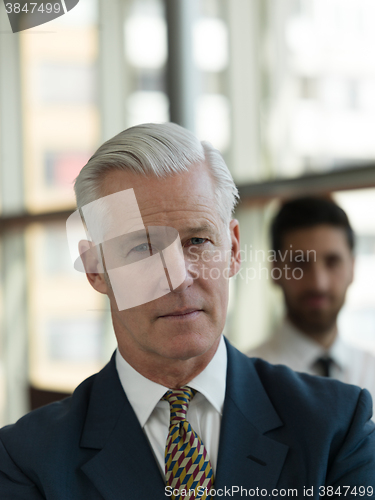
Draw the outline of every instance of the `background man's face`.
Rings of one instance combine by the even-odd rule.
[[[346,235],[343,229],[328,225],[318,225],[310,228],[298,229],[288,232],[284,235],[282,254],[288,249],[288,254],[285,263],[292,269],[301,268],[303,272],[297,271],[293,274],[298,278],[302,275],[301,279],[294,279],[291,270],[288,274],[288,279],[284,272],[282,278],[277,282],[283,290],[288,315],[291,321],[303,332],[317,335],[325,333],[334,327],[337,316],[344,302],[347,289],[353,278],[353,257],[349,247]],[[295,252],[301,250],[304,255],[304,263],[289,258],[291,249],[294,257],[299,254]]]
[[[238,226],[235,220],[231,222],[231,242],[217,211],[212,181],[206,165],[198,165],[188,172],[163,179],[152,177],[146,177],[120,171],[112,171],[104,178],[102,195],[104,196],[133,187],[145,226],[168,226],[178,230],[185,257],[186,279],[178,288],[164,296],[142,305],[121,311],[117,308],[113,293],[108,286],[106,292],[110,299],[114,326],[121,354],[126,358],[142,353],[149,353],[161,358],[186,359],[203,354],[216,347],[225,322],[228,297],[228,277],[238,271],[236,261],[230,258],[232,243],[238,244]]]

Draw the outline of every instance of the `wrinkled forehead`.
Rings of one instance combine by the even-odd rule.
[[[135,214],[127,203],[115,207],[111,206],[111,211],[114,217],[118,218],[125,209],[130,224],[133,214],[137,218],[139,211],[145,224],[152,225],[168,225],[176,219],[184,218],[184,214],[189,214],[193,217],[199,216],[201,212],[211,218],[216,217],[218,213],[215,186],[211,174],[205,165],[195,165],[185,172],[158,177],[154,175],[141,175],[126,171],[114,170],[108,172],[102,180],[101,189],[101,196],[105,196],[122,191],[127,191],[132,188],[139,208]]]
[[[87,228],[90,238],[97,244],[116,237],[143,229],[144,226],[140,210],[135,195],[134,190],[131,188],[105,196],[86,205],[80,209],[80,215]]]

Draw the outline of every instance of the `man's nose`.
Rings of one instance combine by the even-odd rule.
[[[184,262],[185,268],[184,273],[185,271],[185,277],[183,281],[180,285],[173,289],[173,292],[177,293],[181,293],[188,289],[188,288],[193,284],[195,275],[193,267],[191,262],[185,257]]]
[[[312,287],[316,290],[320,292],[326,292],[329,286],[329,274],[322,263],[315,262],[311,267],[310,274],[310,282]]]

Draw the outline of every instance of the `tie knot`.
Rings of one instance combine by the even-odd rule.
[[[182,389],[174,390],[170,390],[166,392],[162,399],[168,401],[170,405],[170,424],[174,425],[186,419],[187,412],[189,404],[191,400],[197,392],[189,387],[183,387]]]
[[[326,377],[330,377],[331,373],[331,369],[334,362],[332,358],[328,355],[324,355],[316,360],[315,365],[321,369],[322,375]]]

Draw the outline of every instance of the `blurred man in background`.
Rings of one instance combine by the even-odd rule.
[[[281,288],[284,296],[286,309],[286,318],[270,340],[250,352],[250,356],[260,357],[274,364],[284,364],[297,371],[306,372],[311,374],[330,377],[368,389],[375,399],[375,357],[368,352],[350,346],[340,337],[337,325],[337,317],[344,303],[347,290],[353,279],[354,257],[354,235],[346,213],[330,199],[307,197],[292,200],[285,203],[273,221],[271,231],[273,249],[276,257],[274,265],[278,270],[275,281]]]

